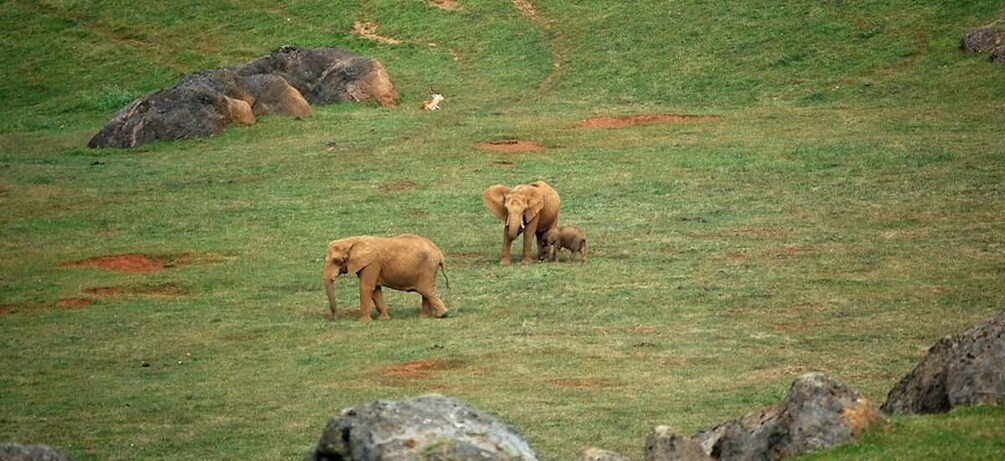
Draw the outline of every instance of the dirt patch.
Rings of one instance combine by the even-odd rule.
[[[172,283],[160,284],[162,285],[146,286],[120,287],[98,287],[86,289],[85,292],[93,295],[115,297],[113,296],[132,295],[159,296],[166,297],[181,296],[187,293]]]
[[[165,260],[136,253],[126,254],[102,256],[77,261],[65,262],[60,265],[61,267],[74,268],[86,267],[91,268],[97,268],[119,272],[158,272],[163,270],[165,266]]]
[[[210,253],[206,254],[184,253],[179,255],[154,257],[138,253],[100,256],[77,261],[69,261],[61,263],[59,267],[70,268],[95,268],[119,272],[139,273],[148,272],[159,272],[169,268],[200,264],[214,263],[226,260],[224,256]]]
[[[516,166],[516,163],[511,161],[503,160],[492,161],[492,165],[503,168],[511,168]]]
[[[513,0],[513,3],[520,13],[528,18],[533,19],[537,17],[537,13],[536,10],[531,2],[524,0]]]
[[[90,305],[92,302],[91,300],[83,298],[65,298],[57,301],[56,306],[61,308],[68,309],[73,309],[82,308]]]
[[[709,116],[678,114],[641,114],[636,115],[609,117],[598,117],[586,119],[580,122],[580,127],[591,129],[598,129],[621,128],[641,124],[668,124],[715,120],[719,118],[715,116]]]
[[[448,11],[454,11],[460,8],[460,4],[454,0],[428,0],[427,3],[435,7]]]
[[[396,364],[384,370],[381,374],[384,378],[399,380],[408,380],[427,379],[433,376],[434,372],[457,369],[465,367],[462,363],[439,360],[431,359],[433,360],[421,360],[409,361]]]
[[[7,315],[12,313],[13,312],[13,308],[11,306],[7,305],[0,305],[0,315]]]
[[[354,24],[353,30],[355,34],[363,38],[383,44],[393,45],[402,43],[401,41],[393,38],[380,35],[377,32],[378,24],[371,22],[364,22],[356,21]]]
[[[413,190],[417,188],[417,184],[411,180],[401,181],[392,183],[388,183],[380,185],[377,189],[382,193],[387,193],[403,191],[409,190]]]
[[[503,152],[533,152],[546,150],[546,147],[543,146],[532,141],[522,140],[500,140],[498,141],[488,141],[477,144],[479,149]]]

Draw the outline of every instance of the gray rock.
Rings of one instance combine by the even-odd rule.
[[[905,376],[890,392],[881,410],[888,413],[928,413],[945,412],[960,405],[994,404],[1005,399],[1005,312],[1001,312],[996,318],[972,327],[959,335],[940,339],[909,375]]]
[[[630,461],[629,457],[613,451],[596,448],[587,448],[579,452],[574,459],[574,461]]]
[[[311,459],[318,460],[361,461],[393,461],[416,460],[430,461],[507,460],[537,461],[536,455],[525,440],[511,428],[492,417],[469,407],[458,401],[434,394],[430,394],[412,400],[398,401],[381,400],[344,409],[339,417],[329,419]]]
[[[999,19],[987,25],[972,29],[965,34],[961,39],[960,48],[967,53],[990,53],[990,58],[994,63],[1005,65],[1005,13],[1004,11]]]
[[[697,441],[681,436],[668,426],[657,426],[646,440],[646,461],[708,461],[712,459]]]
[[[24,445],[17,443],[6,443],[0,443],[0,461],[71,461],[70,457],[56,449],[45,445]]]
[[[269,55],[234,69],[216,69],[197,72],[182,78],[170,89],[159,91],[140,98],[118,112],[87,144],[92,148],[116,147],[127,148],[158,140],[176,140],[212,136],[233,123],[247,125],[255,123],[254,115],[279,114],[301,118],[314,114],[310,104],[375,101],[384,106],[393,106],[399,96],[382,65],[376,60],[360,57],[344,50],[333,48],[304,49],[293,47],[283,47]]]
[[[861,432],[882,422],[882,416],[859,394],[834,379],[819,373],[810,373],[798,377],[790,389],[786,401],[774,407],[750,413],[737,420],[727,422],[710,430],[697,433],[691,438],[698,443],[713,457],[720,460],[779,459],[830,447],[844,443],[858,436]]]
[[[159,140],[177,140],[211,136],[221,131],[234,119],[228,98],[204,85],[194,85],[182,88],[175,88],[159,91],[139,99],[117,112],[112,118],[88,143],[89,148],[104,148],[108,147],[127,148]]]
[[[395,105],[399,95],[380,62],[371,58],[359,57],[348,51],[336,48],[326,48],[308,49],[290,46],[284,46],[263,57],[247,63],[236,70],[240,75],[274,74],[282,77],[301,93],[311,105],[323,105],[337,103],[374,101],[383,106],[387,107]]]

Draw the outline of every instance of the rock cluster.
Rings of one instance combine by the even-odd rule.
[[[377,60],[357,56],[348,51],[335,48],[306,49],[294,47],[283,47],[267,55],[238,67],[197,72],[180,79],[172,88],[155,92],[138,99],[119,111],[87,144],[91,148],[114,147],[127,148],[158,140],[175,140],[210,136],[221,131],[231,124],[249,125],[255,123],[255,116],[272,114],[306,118],[314,113],[310,104],[321,105],[336,103],[373,101],[383,106],[393,106],[399,97],[383,66]]]
[[[967,53],[990,53],[991,60],[999,64],[1005,65],[1005,12],[1001,18],[985,26],[974,28],[969,31],[962,37],[960,46],[963,51]]]
[[[45,445],[27,445],[7,442],[9,443],[0,443],[0,460],[7,461],[69,461],[72,459],[60,451]]]
[[[888,413],[925,413],[944,412],[961,405],[994,404],[1005,399],[1005,311],[993,319],[975,326],[958,335],[944,337],[935,344],[910,374],[904,377],[890,392],[881,409]]]

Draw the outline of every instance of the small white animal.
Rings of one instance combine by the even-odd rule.
[[[435,93],[430,96],[433,99],[424,101],[421,106],[421,109],[426,110],[440,110],[439,103],[445,99],[440,93]]]

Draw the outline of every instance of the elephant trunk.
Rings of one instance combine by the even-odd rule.
[[[525,225],[522,212],[518,211],[510,212],[506,222],[507,232],[510,239],[516,239],[524,229]]]
[[[336,316],[337,304],[334,289],[334,281],[340,275],[339,268],[331,264],[327,264],[324,271],[324,285],[329,304],[329,306],[333,320]]]

